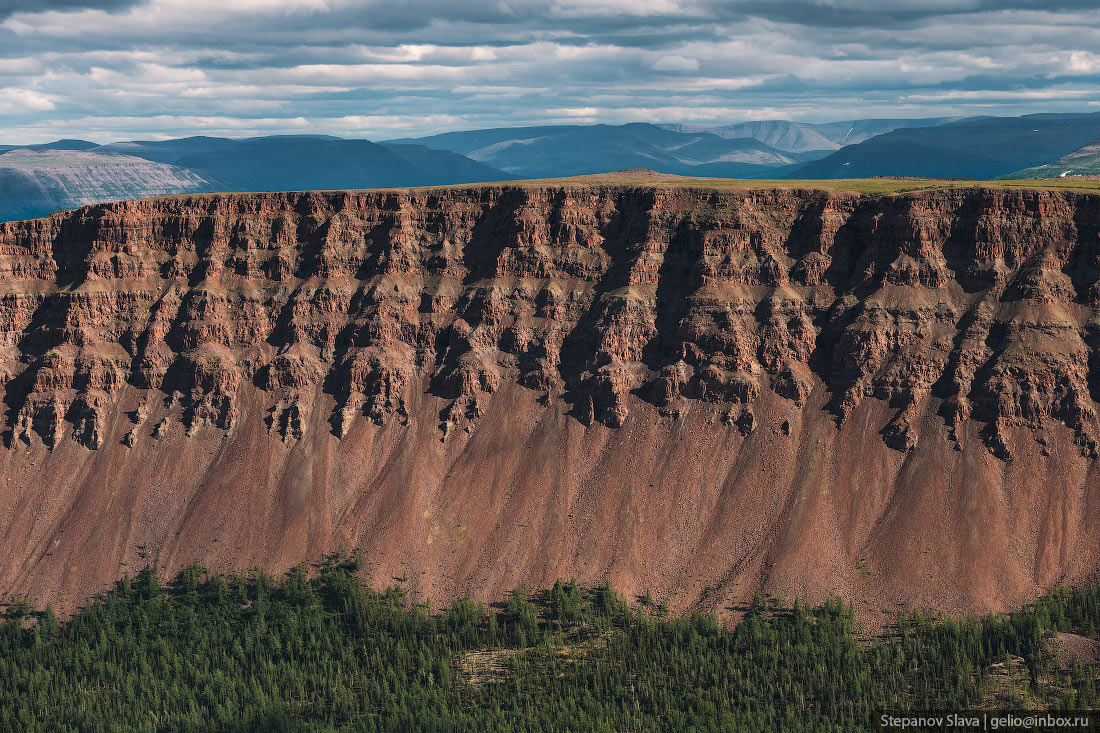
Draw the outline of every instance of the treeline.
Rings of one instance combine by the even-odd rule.
[[[121,581],[66,622],[17,602],[8,603],[0,633],[0,731],[286,731],[309,730],[402,731],[422,730],[581,731],[665,730],[686,731],[843,731],[872,727],[872,715],[882,709],[974,708],[990,695],[990,666],[1011,661],[1019,671],[1006,704],[1085,708],[1098,704],[1095,670],[1077,665],[1065,666],[1052,656],[1044,642],[1052,632],[1073,631],[1095,638],[1100,617],[1100,586],[1056,591],[1014,614],[956,621],[914,613],[885,635],[870,641],[856,638],[851,609],[836,601],[817,606],[787,606],[758,597],[741,623],[728,629],[706,613],[672,618],[648,597],[630,604],[607,585],[590,589],[567,581],[535,594],[517,588],[498,609],[460,598],[439,615],[410,602],[401,586],[378,591],[359,582],[357,557],[331,556],[312,571],[300,566],[278,581],[263,573],[221,576],[196,565],[163,588],[153,567]]]

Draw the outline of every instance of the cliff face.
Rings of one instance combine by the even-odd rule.
[[[853,596],[871,621],[900,604],[974,611],[1012,605],[1055,583],[1078,580],[1100,569],[1097,401],[1100,397],[1100,196],[1051,191],[959,190],[881,197],[789,190],[727,191],[577,186],[393,192],[200,196],[101,205],[40,220],[0,224],[0,378],[6,407],[0,490],[0,588],[70,606],[153,556],[168,573],[198,558],[216,567],[282,569],[339,547],[363,547],[375,581],[404,577],[414,592],[438,601],[468,591],[489,599],[524,581],[535,586],[566,575],[666,597],[677,607],[729,608],[761,586],[789,597]]]

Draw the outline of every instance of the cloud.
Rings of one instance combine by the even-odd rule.
[[[83,0],[0,0],[0,19],[16,13],[26,12],[31,13],[54,10],[94,9],[113,11],[133,6],[141,0],[101,0],[97,1]]]
[[[193,134],[247,135],[300,130],[380,138],[468,128],[561,122],[687,121],[716,123],[778,117],[816,121],[857,117],[1002,114],[1093,109],[1100,96],[1100,24],[1093,0],[659,0],[470,0],[232,0],[60,1],[0,0],[0,142],[31,142],[61,136],[102,140]]]
[[[1041,11],[1052,13],[1075,11],[1096,11],[1095,0],[890,0],[886,2],[879,0],[746,0],[732,3],[730,7],[740,14],[809,27],[864,28],[904,28],[930,19],[966,15],[989,15],[1011,11]]]
[[[1100,55],[1085,51],[1075,51],[1069,55],[1066,65],[1066,69],[1068,73],[1079,74],[1096,74],[1100,73]]]
[[[53,110],[55,106],[52,100],[47,96],[34,91],[12,88],[0,88],[0,114],[15,114]]]
[[[659,71],[697,71],[699,68],[699,60],[678,55],[670,55],[659,58],[652,66],[653,69]]]

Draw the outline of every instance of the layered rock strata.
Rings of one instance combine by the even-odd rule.
[[[0,588],[73,603],[154,552],[166,572],[199,558],[221,567],[261,565],[277,570],[342,545],[364,547],[377,578],[408,577],[414,591],[438,600],[472,590],[488,598],[510,585],[572,575],[665,594],[678,606],[733,607],[758,587],[807,598],[839,593],[865,599],[870,617],[897,603],[968,611],[1013,604],[1053,583],[1085,576],[1100,568],[1096,527],[1100,381],[1100,196],[1065,192],[973,189],[876,196],[803,190],[732,191],[576,185],[350,193],[207,195],[103,205],[0,227],[0,378],[5,402]]]

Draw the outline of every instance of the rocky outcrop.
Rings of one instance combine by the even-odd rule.
[[[771,486],[777,503],[763,500],[755,519],[769,528],[753,540],[698,536],[674,553],[711,555],[717,545],[749,543],[741,561],[703,571],[731,597],[747,592],[739,577],[762,578],[779,529],[774,520],[795,510],[787,468],[763,467],[754,479],[733,466],[751,443],[782,440],[792,447],[772,451],[772,460],[848,460],[838,484],[882,471],[871,483],[896,482],[944,448],[968,465],[919,475],[941,489],[972,469],[999,486],[1044,458],[1072,467],[1076,515],[1096,499],[1086,485],[1100,445],[1100,196],[1056,191],[972,189],[882,197],[803,190],[710,191],[702,189],[576,185],[350,193],[203,195],[102,205],[28,222],[0,223],[0,372],[9,476],[38,475],[20,462],[57,466],[83,492],[101,462],[148,461],[163,445],[198,462],[191,474],[167,482],[193,504],[225,448],[295,457],[304,482],[340,488],[341,521],[373,526],[371,495],[397,490],[412,474],[371,468],[370,488],[354,489],[348,454],[368,436],[375,460],[400,463],[399,451],[425,452],[429,495],[457,472],[464,447],[505,429],[535,442],[560,439],[561,462],[587,465],[577,452],[644,451],[653,460],[675,451],[665,443],[638,445],[633,437],[666,424],[693,425],[701,444],[726,440],[730,474],[694,469],[700,493],[688,501],[712,523],[726,511],[716,497],[735,486]],[[10,556],[31,538],[41,550],[25,561],[10,560],[1,584],[18,590],[78,587],[47,559],[48,538],[65,533],[71,506],[48,527],[9,529],[2,540]],[[1032,591],[1072,565],[1075,549],[1041,561],[1035,544],[1028,571],[985,605]],[[506,573],[467,567],[463,578],[489,593],[494,584],[573,566],[527,558]],[[497,446],[457,495],[519,481],[492,457],[520,447]],[[13,512],[50,499],[17,477],[3,499]],[[186,512],[143,541],[189,554],[172,540],[190,532]],[[893,515],[883,514],[858,530],[841,554],[864,551]],[[775,581],[787,591],[834,592],[821,557],[813,581]],[[304,545],[296,552],[244,552],[262,564],[304,559]],[[554,491],[579,492],[584,471],[565,466]],[[131,552],[120,539],[100,573],[105,581]],[[308,531],[319,547],[343,540],[331,526]],[[430,518],[434,505],[424,496],[399,511]],[[1034,503],[1044,491],[1037,474],[1017,488]],[[630,576],[649,583],[687,558],[654,568]],[[146,492],[161,479],[138,473],[125,479]],[[579,547],[604,519],[593,518],[570,542]],[[264,487],[284,481],[285,467],[265,469]],[[438,578],[424,588],[434,598],[455,588]],[[895,599],[905,584],[892,582],[879,591]],[[390,567],[403,550],[379,550]],[[984,605],[961,592],[960,609]],[[110,502],[85,510],[120,511]],[[505,402],[524,409],[497,415]],[[615,475],[599,483],[614,493]]]

